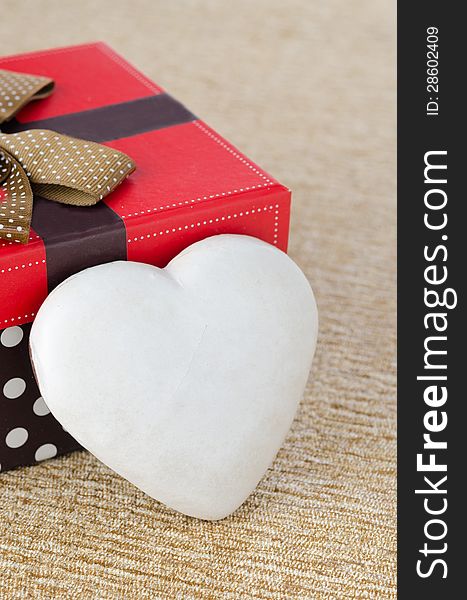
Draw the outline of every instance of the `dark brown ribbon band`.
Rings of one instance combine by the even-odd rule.
[[[165,92],[157,95],[79,112],[67,114],[28,123],[21,123],[14,119],[3,125],[2,130],[6,133],[17,133],[31,128],[52,130],[67,135],[97,142],[107,142],[185,123],[195,120],[196,116],[180,103]]]

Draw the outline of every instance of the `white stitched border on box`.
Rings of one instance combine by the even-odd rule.
[[[160,89],[148,79],[134,67],[123,59],[111,48],[101,44],[96,44],[100,51],[110,58],[117,64],[124,69],[133,76],[141,83],[150,90],[156,95],[158,95],[162,93]]]
[[[182,201],[170,204],[167,204],[142,211],[130,213],[126,215],[121,215],[121,218],[124,219],[140,215],[147,214],[170,208],[196,203],[215,198],[225,197],[251,190],[273,186],[275,183],[255,167],[240,154],[236,152],[218,137],[212,133],[198,121],[191,122],[202,132],[234,157],[261,178],[265,182],[259,184],[240,188],[210,195]]]
[[[244,211],[240,211],[231,215],[223,215],[223,216],[196,222],[174,228],[168,229],[139,236],[132,238],[128,238],[128,244],[158,236],[166,235],[197,227],[205,226],[213,223],[252,215],[261,212],[268,212],[275,209],[274,223],[273,238],[274,238],[273,243],[278,244],[279,212],[279,204],[271,205],[255,208]]]
[[[215,198],[223,197],[227,197],[235,194],[271,186],[267,183],[263,183],[252,186],[245,187],[201,197],[169,204],[138,212],[130,213],[127,215],[121,216],[122,219],[145,214],[149,214],[156,211],[194,203],[196,203]]]
[[[221,139],[213,133],[198,121],[194,121],[193,124],[197,127],[211,139],[213,140],[224,149],[231,154],[238,160],[250,169],[257,175],[267,182],[268,184],[273,185],[274,183],[267,176],[254,166],[247,160],[241,155],[234,150]]]
[[[45,258],[40,261],[32,261],[28,263],[3,269],[0,270],[1,274],[18,270],[22,268],[31,267],[46,263],[46,262]]]
[[[273,235],[274,239],[273,242],[276,246],[278,242],[279,215],[280,204],[271,205],[273,204],[262,207],[254,208],[244,211],[240,211],[231,215],[225,215],[211,219],[174,228],[137,237],[128,239],[128,243],[135,242],[160,235],[165,235],[186,229],[191,228],[199,227],[217,222],[228,220],[232,218],[247,217],[256,213],[275,211]],[[30,267],[47,262],[43,260],[41,261],[34,261],[23,265],[0,270],[1,273],[17,270],[20,268]],[[4,324],[29,318],[35,316],[35,312],[30,314],[11,318],[3,321]]]
[[[275,212],[274,221],[274,229],[273,236],[274,240],[273,243],[276,244],[278,243],[278,239],[279,221],[279,204],[274,207],[276,208]]]
[[[24,316],[12,317],[14,318],[4,320],[3,323],[6,324],[13,322],[16,320],[19,320],[28,319],[35,316],[36,313],[32,312],[30,314],[22,315]]]
[[[29,52],[16,56],[9,56],[0,58],[0,63],[8,62],[12,60],[17,61],[27,60],[33,58],[52,55],[69,53],[77,50],[77,46],[74,47],[69,47],[47,50],[39,52]],[[98,43],[91,43],[87,44],[78,45],[80,49],[95,47],[99,45]]]
[[[122,59],[111,49],[99,43],[91,43],[72,47],[54,49],[41,52],[31,52],[15,57],[6,57],[0,58],[0,64],[11,61],[13,59],[16,61],[27,60],[31,58],[76,52],[77,50],[91,48],[97,48],[117,64],[128,72],[156,95],[161,93],[149,79],[145,79],[144,75],[140,73],[131,65],[127,63]]]

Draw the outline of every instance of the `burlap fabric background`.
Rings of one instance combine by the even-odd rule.
[[[85,452],[0,476],[0,598],[81,599],[240,598],[395,598],[396,573],[395,460],[395,62],[394,5],[388,0],[301,0],[227,1],[99,0],[1,0],[0,55],[103,38],[294,190],[290,253],[307,274],[315,289],[321,317],[319,344],[307,390],[291,432],[276,461],[250,499],[232,517],[217,523],[202,522],[177,514],[145,496]]]

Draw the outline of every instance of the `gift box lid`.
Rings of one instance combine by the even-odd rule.
[[[0,69],[47,76],[55,80],[55,91],[50,97],[30,103],[11,121],[1,128],[6,134],[29,129],[49,129],[70,135],[99,142],[126,153],[134,159],[138,168],[119,188],[97,205],[90,207],[69,206],[35,197],[30,243],[23,245],[0,241],[0,329],[31,321],[49,291],[67,276],[88,266],[118,259],[143,261],[161,266],[186,245],[208,235],[223,232],[222,222],[231,218],[237,224],[228,230],[239,233],[256,231],[243,225],[247,217],[250,225],[267,211],[272,215],[271,242],[286,251],[288,230],[290,192],[192,113],[102,42],[0,58]],[[155,250],[156,239],[171,235],[171,249]],[[237,210],[245,196],[252,200],[254,208],[250,211]]]

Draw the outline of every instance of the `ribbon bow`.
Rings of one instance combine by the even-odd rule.
[[[80,206],[89,206],[95,204],[110,193],[129,175],[135,170],[135,163],[125,154],[100,144],[71,137],[44,129],[33,129],[11,134],[0,134],[0,237],[13,242],[28,243],[33,207],[33,195],[36,194],[53,201]],[[55,83],[48,78],[0,70],[0,124],[11,119],[29,101],[46,97],[52,93]]]

